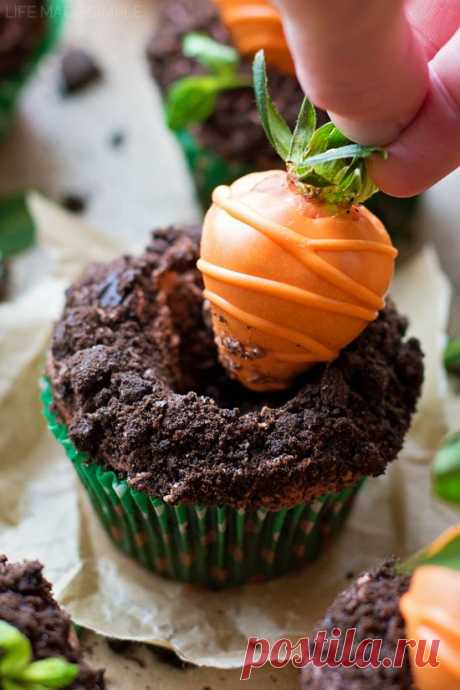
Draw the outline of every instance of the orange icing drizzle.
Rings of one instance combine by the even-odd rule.
[[[332,246],[334,251],[343,251],[344,242],[348,251],[373,251],[396,257],[397,251],[394,247],[380,243],[353,239],[348,240],[322,239],[316,240],[305,237],[294,230],[265,218],[245,205],[231,198],[231,190],[225,186],[220,186],[213,191],[213,202],[234,218],[249,225],[277,244],[285,251],[292,255],[311,271],[362,302],[377,311],[382,309],[384,305],[384,298],[359,283],[317,255],[315,251],[330,251]],[[346,313],[348,305],[342,302],[337,302],[337,312]],[[319,296],[312,295],[318,308],[320,308]]]
[[[307,350],[312,354],[303,356],[293,361],[328,361],[334,358],[337,354],[332,350],[327,348],[317,341],[302,333],[267,320],[243,310],[237,307],[215,293],[205,289],[203,295],[211,302],[227,313],[244,323],[248,326],[256,328],[262,332],[271,335],[282,338],[296,345],[302,346]],[[286,353],[278,353],[278,358],[284,358]]]
[[[327,212],[322,216],[313,202],[299,209],[282,173],[270,178],[268,193],[280,212],[274,214],[256,202],[254,208],[249,202],[255,180],[264,180],[266,175],[261,173],[241,179],[231,187],[221,186],[214,190],[212,207],[205,220],[202,243],[202,255],[197,264],[205,280],[204,296],[213,306],[213,324],[222,361],[241,382],[255,390],[284,389],[294,377],[315,363],[333,361],[341,349],[357,336],[384,306],[385,281],[391,278],[393,260],[397,255],[397,251],[365,211],[349,216],[338,212],[337,220]],[[230,243],[227,257],[223,243],[227,234],[238,228],[235,221],[242,226]],[[382,256],[382,274],[376,281],[370,279],[370,266],[379,271],[380,260]],[[343,253],[344,259],[327,260],[327,253]],[[268,276],[264,277],[264,261],[272,261]],[[359,236],[355,238],[354,217],[358,220]],[[258,348],[259,353],[252,358],[250,348]],[[290,281],[290,265],[297,277]],[[232,349],[232,341],[239,344],[243,349]],[[248,245],[244,243],[245,233],[250,231]],[[366,286],[366,278],[372,286],[381,285],[381,289]],[[342,236],[350,224],[350,235]],[[238,255],[238,246],[241,241],[241,260]],[[257,251],[260,246],[261,256],[250,254]],[[279,271],[276,265],[278,255],[280,259]],[[298,304],[299,320],[295,319]],[[366,253],[375,255],[367,260]]]
[[[243,273],[215,265],[200,258],[197,265],[202,273],[222,282],[232,285],[263,293],[295,303],[302,304],[333,313],[340,313],[370,321],[375,320],[377,313],[354,304],[331,299],[289,284]]]
[[[285,37],[280,15],[268,0],[215,0],[225,24],[229,30],[238,51],[243,55],[253,55],[260,49],[264,49],[268,62],[283,72],[293,75],[295,71],[294,66]]]

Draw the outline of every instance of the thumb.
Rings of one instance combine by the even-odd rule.
[[[414,120],[388,148],[389,156],[387,160],[371,159],[370,166],[371,176],[382,190],[394,196],[411,196],[424,190],[460,166],[460,28],[434,57],[430,64],[430,82],[427,97]]]
[[[332,0],[278,0],[288,42],[295,61],[299,80],[305,92],[318,107],[328,111],[333,121],[352,140],[365,144],[386,144],[394,140],[413,118],[421,106],[428,90],[428,69],[424,53],[405,15],[403,0],[342,0],[338,3]]]

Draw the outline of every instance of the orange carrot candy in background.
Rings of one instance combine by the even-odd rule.
[[[294,75],[295,71],[294,64],[286,40],[280,15],[269,0],[214,0],[220,12],[223,21],[230,33],[233,41],[240,54],[246,56],[254,56],[260,49],[264,49],[268,64],[275,67],[285,74]]]
[[[216,187],[204,224],[199,268],[203,273],[206,297],[211,305],[214,331],[221,361],[231,376],[252,390],[281,390],[290,386],[295,377],[316,363],[331,361],[378,316],[393,275],[396,251],[383,225],[362,203],[377,191],[366,170],[366,158],[382,150],[352,143],[330,122],[316,130],[315,110],[307,98],[303,102],[293,134],[269,97],[264,55],[261,50],[254,60],[254,83],[259,112],[267,136],[278,154],[286,162],[286,170],[255,173],[244,176],[229,186]]]
[[[415,559],[416,566],[412,576],[409,591],[401,598],[400,607],[406,626],[407,640],[427,641],[426,657],[432,641],[439,640],[438,667],[430,664],[422,665],[420,655],[417,658],[417,647],[411,647],[412,672],[417,690],[453,690],[460,687],[460,524],[442,534],[430,547]]]

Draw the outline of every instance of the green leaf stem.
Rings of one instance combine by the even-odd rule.
[[[444,363],[447,370],[451,373],[456,374],[460,374],[460,338],[455,338],[450,340],[444,352]]]
[[[192,32],[185,36],[182,43],[182,50],[184,55],[189,58],[194,59],[205,68],[216,74],[235,72],[240,63],[240,57],[237,51],[230,46],[218,42],[206,35]]]
[[[5,258],[23,251],[32,246],[35,240],[35,225],[27,207],[26,199],[24,194],[17,194],[10,197],[0,199],[0,254]]]
[[[437,453],[433,465],[433,483],[434,489],[438,496],[447,501],[460,504],[460,432],[448,435]]]
[[[279,156],[286,162],[292,147],[293,134],[282,116],[274,104],[269,94],[264,52],[259,50],[254,60],[253,67],[254,89],[260,118],[266,134],[271,144]]]
[[[341,204],[362,203],[379,190],[369,176],[365,160],[375,154],[386,156],[385,150],[375,146],[363,146],[350,141],[330,122],[317,129],[315,110],[308,98],[303,99],[296,125],[293,133],[271,99],[269,92],[264,52],[260,50],[255,56],[253,67],[254,90],[261,121],[268,139],[279,156],[285,161],[290,178],[304,194],[328,203]]]
[[[240,59],[238,53],[231,47],[217,42],[208,36],[202,34],[190,33],[185,36],[182,45],[184,56],[195,60],[208,71],[204,74],[193,75],[181,78],[172,84],[168,91],[166,99],[166,117],[168,126],[175,131],[181,130],[191,125],[206,121],[212,114],[215,108],[218,95],[225,91],[252,86],[251,76],[239,72]]]
[[[417,568],[430,565],[448,568],[453,570],[460,571],[460,535],[455,531],[453,537],[442,546],[443,547],[434,553],[431,546],[419,552],[404,562],[400,564],[398,568],[399,572],[411,575]]]

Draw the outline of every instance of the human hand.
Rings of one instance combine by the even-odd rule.
[[[460,0],[298,0],[276,0],[282,15],[286,34],[296,65],[297,73],[302,86],[315,105],[328,111],[333,121],[348,137],[360,143],[385,145],[389,155],[387,161],[376,157],[370,163],[372,177],[383,191],[396,196],[411,196],[424,190],[460,165]]]

